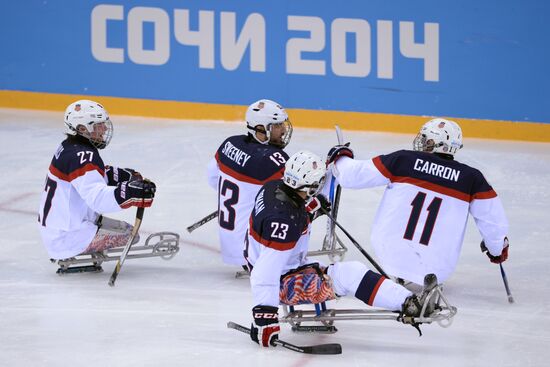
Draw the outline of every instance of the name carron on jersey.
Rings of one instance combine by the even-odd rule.
[[[418,171],[439,177],[457,182],[460,174],[460,170],[458,170],[438,164],[420,159],[416,159],[414,166],[414,170]]]
[[[250,158],[250,155],[246,153],[239,149],[229,142],[226,142],[224,147],[222,150],[222,154],[223,154],[233,161],[240,165],[244,167],[244,166]]]

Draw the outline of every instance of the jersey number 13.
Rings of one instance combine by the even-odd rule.
[[[232,182],[226,179],[222,179],[220,176],[219,185],[218,211],[219,219],[219,224],[222,228],[233,231],[235,227],[236,211],[234,207],[239,201],[239,186]]]

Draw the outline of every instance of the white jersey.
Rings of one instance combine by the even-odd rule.
[[[227,264],[240,266],[246,264],[243,256],[244,242],[249,219],[254,203],[255,196],[263,184],[268,181],[281,178],[284,170],[284,165],[288,157],[282,149],[269,145],[260,144],[248,135],[232,136],[225,140],[218,149],[214,158],[208,166],[208,180],[210,185],[217,190],[218,198],[218,217],[220,242],[223,261]]]
[[[104,174],[105,166],[96,148],[88,144],[66,140],[58,148],[50,165],[41,199],[38,220],[42,238],[50,257],[54,259],[64,259],[80,254],[91,242],[98,230],[96,223],[100,213],[113,212],[121,210],[114,193],[115,187],[107,185],[107,180]]]
[[[266,305],[278,307],[279,301],[280,278],[285,273],[308,263],[307,255],[310,233],[310,219],[305,209],[304,200],[299,198],[290,199],[278,191],[286,188],[280,179],[270,182],[263,186],[256,198],[255,204],[250,219],[245,255],[249,265],[252,269],[251,276],[251,284],[255,305]],[[292,195],[291,189],[287,189],[290,193]]]
[[[372,226],[371,237],[372,245],[383,269],[391,275],[422,284],[424,276],[429,273],[435,273],[441,283],[450,276],[457,264],[463,241],[469,212],[472,215],[490,253],[497,256],[502,252],[504,240],[508,230],[508,223],[500,200],[480,171],[459,162],[430,153],[403,150],[386,155],[382,155],[367,161],[354,160],[347,157],[340,158],[333,168],[333,172],[342,187],[355,189],[386,185],[386,189],[380,203]]]
[[[300,298],[304,301],[320,296],[323,291],[315,286],[307,285],[306,277],[300,280],[292,279],[287,284],[288,288],[284,287],[280,280],[288,273],[295,273],[298,268],[311,263],[307,257],[311,228],[311,219],[305,208],[305,201],[292,189],[287,186],[280,179],[266,183],[258,192],[250,219],[245,254],[251,273],[250,279],[254,305],[264,305],[276,307],[285,300]],[[339,296],[353,295],[369,305],[399,311],[404,300],[411,293],[404,288],[374,272],[368,270],[366,266],[359,262],[339,262],[328,266],[325,271],[331,280],[331,289]]]

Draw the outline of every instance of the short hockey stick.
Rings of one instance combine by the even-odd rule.
[[[332,175],[330,186],[330,195],[329,200],[331,201],[332,211],[334,218],[336,218],[338,213],[340,197],[341,195],[341,186],[336,184],[336,178]],[[335,226],[334,222],[330,221],[327,224],[327,232],[325,236],[323,247],[327,249],[333,250],[336,239],[335,234]],[[339,126],[335,125],[336,132],[338,144],[340,145],[344,144],[343,141],[343,135],[341,130]]]
[[[140,206],[137,210],[136,216],[135,223],[130,236],[127,243],[122,252],[120,257],[117,262],[114,270],[110,278],[109,283],[108,281],[109,286],[114,287],[117,278],[121,270],[121,268],[124,262],[136,236],[139,230],[142,220],[144,213],[144,208]]]
[[[306,354],[321,354],[325,355],[342,354],[342,348],[340,344],[336,343],[324,344],[309,346],[297,346],[281,340],[277,338],[274,343],[283,347],[287,349]],[[227,327],[237,330],[246,334],[250,335],[251,331],[250,329],[244,326],[237,324],[233,322],[228,322]]]
[[[218,216],[218,211],[216,210],[188,227],[187,226],[187,231],[190,233],[196,229],[200,227]]]
[[[350,240],[355,246],[369,261],[376,269],[379,273],[389,279],[390,278],[378,264],[361,246],[339,223],[326,211],[322,208],[321,209],[327,216],[327,217],[331,219],[335,225],[339,227],[342,231]]]
[[[508,298],[508,302],[510,303],[514,303],[514,299],[511,293],[508,282],[506,274],[503,268],[502,263],[499,263],[500,267],[500,270],[503,281]],[[482,240],[480,244],[480,248],[483,253],[485,254],[489,254],[489,253],[484,241]],[[507,238],[505,238],[505,241],[507,241]]]
[[[514,299],[511,293],[508,282],[506,274],[501,263],[500,266],[500,270],[503,281],[508,298],[508,302],[510,303],[514,303]]]

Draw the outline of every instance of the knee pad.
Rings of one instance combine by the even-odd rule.
[[[280,287],[280,303],[292,306],[302,304],[315,304],[336,298],[330,277],[325,274],[325,269],[316,264],[310,264],[294,270],[284,275],[281,280]]]
[[[356,261],[347,261],[345,262],[340,262],[330,265],[328,269],[328,274],[332,280],[336,294],[343,296],[350,294],[355,294],[356,291],[360,283],[368,269],[363,263]]]

